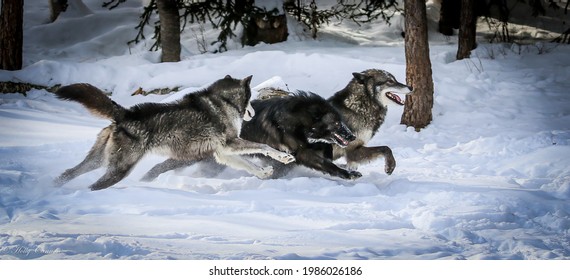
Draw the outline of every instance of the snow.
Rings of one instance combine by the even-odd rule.
[[[363,177],[350,182],[299,167],[282,179],[263,180],[230,168],[218,174],[198,164],[182,170],[167,172],[149,184],[138,179],[163,158],[152,154],[144,158],[130,176],[105,191],[91,192],[86,188],[104,172],[100,169],[79,177],[60,188],[51,186],[54,178],[83,159],[99,131],[110,122],[93,117],[77,103],[60,101],[44,90],[32,90],[25,96],[13,93],[0,95],[0,259],[456,259],[570,259],[570,96],[570,46],[549,44],[521,46],[479,44],[471,59],[455,62],[456,43],[433,36],[430,45],[435,95],[432,124],[419,132],[399,124],[403,107],[390,107],[385,123],[368,145],[389,145],[398,163],[393,175],[385,175],[383,159],[360,167]],[[398,24],[369,26],[357,31],[347,23],[325,29],[327,35],[314,42],[301,33],[290,37],[290,41],[280,44],[238,48],[216,54],[200,54],[190,36],[183,36],[187,54],[179,63],[159,63],[159,52],[149,52],[150,40],[128,47],[143,6],[137,1],[130,1],[111,11],[100,7],[100,0],[83,0],[87,8],[74,13],[91,11],[85,16],[64,16],[53,23],[46,23],[50,13],[46,3],[25,3],[24,70],[0,72],[0,79],[48,85],[87,82],[113,94],[112,99],[125,106],[146,102],[165,102],[206,86],[227,74],[240,78],[252,75],[254,92],[264,86],[309,90],[327,97],[346,86],[352,74],[369,68],[383,68],[405,82],[405,57]],[[180,92],[168,95],[130,96],[139,86],[145,90],[181,86]]]
[[[261,9],[269,12],[270,11],[276,10],[280,15],[284,12],[283,7],[283,1],[281,0],[255,0],[254,3],[255,6],[261,8]]]

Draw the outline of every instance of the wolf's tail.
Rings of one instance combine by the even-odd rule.
[[[127,110],[123,107],[113,101],[99,89],[87,83],[78,83],[62,87],[55,92],[55,94],[59,99],[79,102],[93,114],[97,116],[118,122],[123,119]]]

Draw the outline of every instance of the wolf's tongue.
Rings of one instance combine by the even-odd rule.
[[[404,105],[404,101],[402,101],[402,99],[396,94],[390,93],[392,92],[387,92],[386,95],[387,97],[396,103],[400,105]]]
[[[337,139],[341,142],[339,143],[341,143],[345,146],[347,146],[349,144],[347,140],[346,140],[342,137],[339,135],[335,133],[333,134],[336,138]]]

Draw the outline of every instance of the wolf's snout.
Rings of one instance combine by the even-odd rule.
[[[350,130],[346,125],[342,124],[341,123],[340,133],[343,137],[345,139],[350,142],[356,139],[356,137]]]
[[[356,136],[349,131],[348,132],[345,138],[349,141],[354,141],[356,138]]]
[[[356,136],[345,125],[341,123],[334,132],[332,132],[333,139],[334,143],[335,143],[341,147],[344,148],[348,146],[350,142],[356,139]]]

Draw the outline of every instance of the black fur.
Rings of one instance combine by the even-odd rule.
[[[332,145],[335,141],[334,133],[341,135],[348,142],[354,140],[354,136],[346,127],[337,111],[321,97],[313,93],[299,92],[285,97],[251,101],[257,115],[250,122],[243,122],[240,136],[244,139],[267,144],[279,150],[288,152],[294,155],[298,164],[335,176],[347,179],[354,179],[360,177],[360,173],[343,169],[332,163]],[[286,165],[281,165],[273,175],[278,176],[285,173]],[[310,139],[319,139],[318,142],[308,140]],[[280,166],[276,161],[272,166]]]

